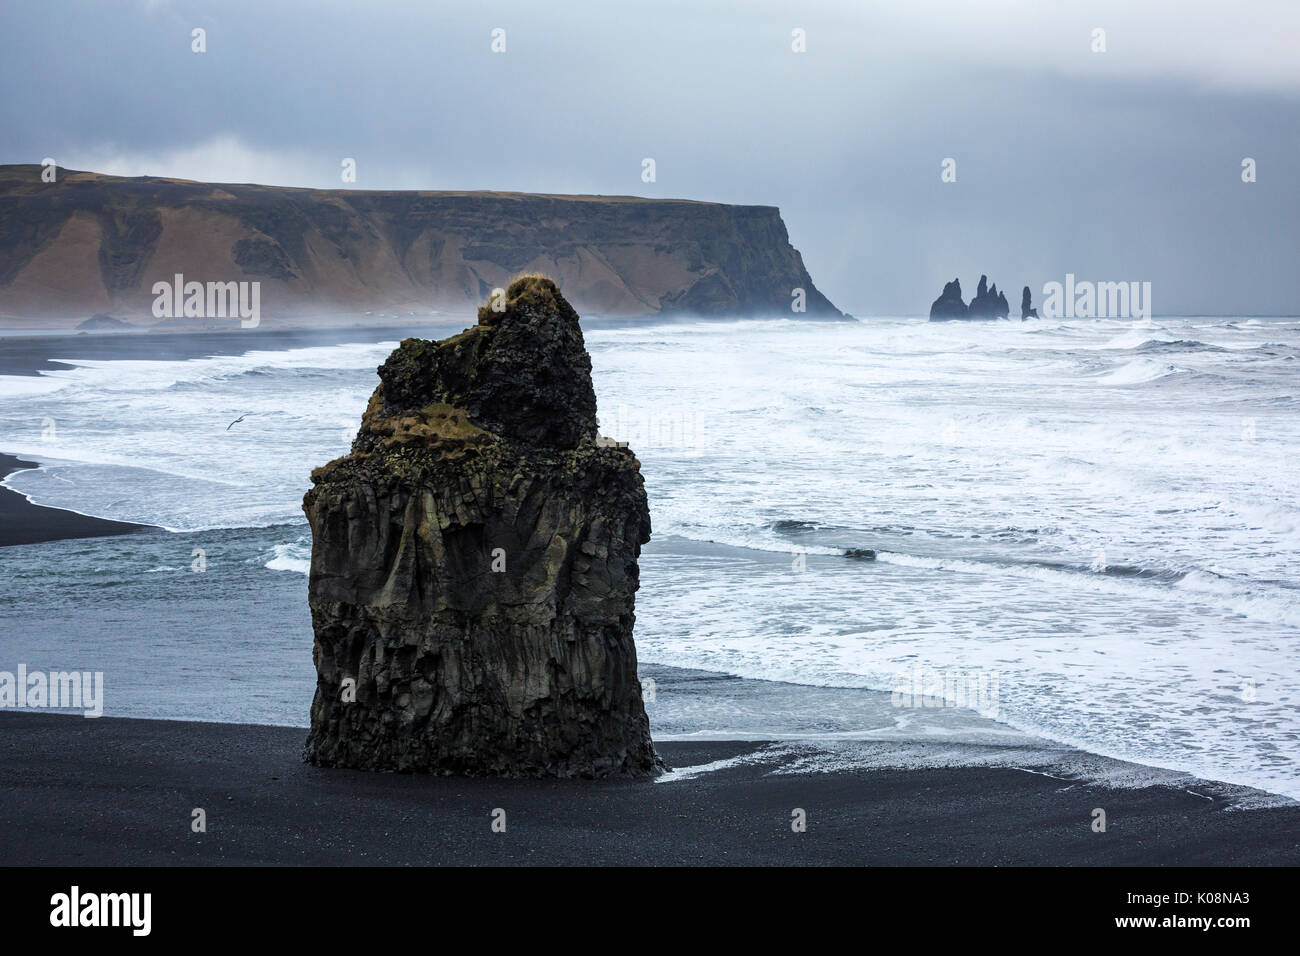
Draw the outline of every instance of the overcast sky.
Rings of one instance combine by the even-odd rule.
[[[0,9],[0,163],[41,162],[114,173],[339,188],[341,159],[357,160],[357,188],[497,189],[674,197],[779,206],[816,283],[838,306],[858,314],[924,314],[946,280],[959,275],[968,298],[983,271],[1018,305],[1019,289],[1065,278],[1150,281],[1156,314],[1292,314],[1300,312],[1300,3],[1295,0],[1055,0],[775,2],[404,2],[320,0],[3,0]],[[957,182],[941,183],[941,163],[956,159]],[[1256,160],[1257,183],[1241,182],[1245,157]],[[194,28],[205,29],[207,53],[191,52]],[[655,159],[657,181],[642,182],[642,159]],[[493,28],[505,29],[505,53],[491,51]],[[806,31],[806,53],[792,51],[794,29]],[[1105,30],[1105,52],[1092,52],[1097,28]]]

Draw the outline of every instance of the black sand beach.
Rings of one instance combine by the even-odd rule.
[[[146,526],[103,519],[60,509],[33,504],[22,495],[8,488],[0,487],[0,547],[74,538],[89,538],[130,533],[143,530]],[[39,467],[36,462],[22,460],[14,456],[0,453],[0,480],[18,469]]]
[[[409,776],[320,769],[302,763],[302,729],[0,712],[0,858],[11,864],[72,865],[378,865],[626,864],[631,865],[1255,865],[1300,863],[1300,806],[1236,812],[1194,793],[1168,787],[1122,790],[1069,782],[1011,769],[962,768],[773,774],[773,763],[738,764],[666,781],[567,781]],[[743,742],[661,742],[660,754],[678,770],[755,752],[763,745]],[[1092,832],[1093,809],[1107,809],[1107,832]],[[206,811],[207,833],[191,832],[194,809]],[[794,809],[807,811],[807,832],[791,831]],[[506,832],[492,832],[492,813],[499,808],[506,813]]]
[[[24,334],[20,329],[0,336],[0,375],[32,376],[72,368],[77,360],[89,359],[102,361],[125,360],[176,361],[226,355],[240,355],[252,350],[282,350],[357,342],[376,342],[457,330],[473,321],[472,317],[462,320],[431,316],[427,322],[415,323],[294,329],[235,329],[216,331],[140,331],[128,333],[66,333]]]
[[[151,331],[146,329],[129,332],[41,332],[20,329],[0,330],[0,375],[36,376],[53,371],[66,371],[85,358],[100,361],[122,360],[177,361],[218,356],[241,355],[253,350],[284,350],[354,343],[396,342],[408,337],[440,338],[476,324],[475,314],[433,316],[409,318],[396,324],[385,322],[295,327],[263,327],[248,329]],[[636,318],[583,315],[582,327],[633,328],[646,320]],[[656,324],[674,324],[735,321],[730,317],[665,316]],[[845,319],[825,318],[806,321],[849,321]]]

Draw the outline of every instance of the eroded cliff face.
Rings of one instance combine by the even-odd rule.
[[[131,179],[59,169],[56,183],[41,182],[41,166],[0,166],[0,315],[70,325],[102,312],[143,324],[153,322],[153,285],[182,274],[187,282],[259,281],[261,313],[267,325],[355,321],[367,313],[470,314],[487,295],[521,272],[536,271],[553,276],[584,315],[627,316],[676,314],[834,317],[840,314],[814,284],[776,208],[634,197],[560,196],[482,192],[327,190],[205,183],[146,177]],[[791,313],[794,289],[804,289],[806,312]]]
[[[442,342],[407,339],[387,358],[350,454],[315,471],[303,505],[314,535],[309,590],[318,677],[305,758],[321,766],[477,774],[579,776],[652,774],[657,768],[637,674],[633,629],[640,546],[650,539],[650,519],[638,461],[630,450],[597,437],[595,397],[578,317],[550,280],[526,278],[511,284],[502,311],[480,310],[480,324]]]

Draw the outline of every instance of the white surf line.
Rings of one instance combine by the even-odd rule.
[[[1076,778],[1062,777],[1042,771],[1023,767],[1008,765],[1007,769],[1015,770],[1031,774],[1040,775],[1057,781],[1070,783],[1072,785],[1077,785],[1080,781]]]
[[[692,779],[697,776],[748,764],[776,762],[783,756],[787,755],[790,751],[780,748],[764,748],[759,750],[729,758],[720,759],[705,764],[676,768],[655,778],[655,783],[675,782]]]

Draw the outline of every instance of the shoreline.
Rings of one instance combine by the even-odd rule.
[[[87,545],[58,545],[56,541],[164,529],[109,520],[31,502],[11,489],[0,487],[0,539],[11,530],[4,499],[16,497],[39,535],[29,543],[52,542],[50,549],[33,548],[10,553],[16,588],[38,564],[50,566],[50,571],[40,568],[45,592],[63,595],[59,607],[50,604],[34,585],[6,619],[10,633],[9,669],[17,661],[38,662],[53,654],[64,658],[47,662],[52,667],[87,661],[108,671],[117,700],[126,700],[124,673],[138,673],[135,702],[148,701],[150,710],[124,708],[114,720],[160,718],[171,724],[170,713],[176,713],[181,720],[208,721],[207,715],[225,714],[201,726],[222,726],[224,722],[246,720],[242,726],[272,728],[275,716],[254,712],[243,701],[278,698],[291,704],[305,700],[298,686],[287,687],[278,673],[262,684],[241,686],[239,695],[230,695],[229,673],[233,652],[227,639],[239,640],[239,632],[229,629],[229,608],[238,607],[247,615],[250,600],[261,601],[256,610],[269,612],[257,620],[282,644],[289,645],[289,671],[304,661],[310,671],[310,630],[285,627],[295,608],[302,618],[300,572],[270,564],[265,548],[274,542],[278,561],[279,538],[267,533],[268,542],[254,541],[260,529],[218,529],[192,533],[211,537],[217,552],[232,560],[214,563],[210,575],[189,578],[185,560],[177,561],[171,551],[181,554],[189,552],[187,534],[144,535],[115,542],[106,539]],[[678,692],[686,677],[675,684],[659,674],[666,709],[671,706],[677,732],[654,738],[665,749],[688,745],[704,747],[699,760],[685,766],[743,757],[741,764],[689,776],[701,780],[716,775],[746,772],[745,767],[765,775],[775,763],[807,763],[801,758],[771,753],[771,746],[756,741],[779,740],[788,744],[826,743],[826,734],[813,729],[802,739],[786,732],[788,723],[809,726],[856,724],[856,715],[872,716],[872,709],[855,701],[863,695],[850,688],[782,684],[765,677],[728,679],[725,674],[701,670],[689,680],[701,686],[692,689],[693,697]],[[1080,774],[1063,778],[1072,787],[1085,787],[1107,791],[1108,773],[1091,774],[1092,767],[1125,763],[1123,759],[1098,757],[1085,740],[1071,747],[1082,760],[1051,764],[1028,761],[1012,767],[1000,760],[975,766],[958,758],[945,768],[929,757],[946,748],[958,757],[979,752],[995,756],[998,746],[972,747],[968,740],[951,746],[931,738],[914,738],[868,741],[881,751],[890,746],[896,756],[914,758],[921,749],[930,750],[923,765],[893,763],[841,766],[819,773],[824,778],[856,774],[877,778],[884,774],[904,773],[925,775],[941,771],[972,775],[1007,772],[1022,775],[1043,772],[1050,781],[1054,774]],[[643,562],[664,561],[677,555],[657,553],[656,544],[669,552],[690,551],[685,557],[702,559],[688,563],[702,565],[709,559],[744,558],[746,569],[767,566],[785,573],[790,555],[784,551],[752,553],[750,548],[684,539],[678,543],[661,536],[642,553]],[[1128,774],[1143,783],[1136,787],[1130,779],[1123,786],[1130,790],[1148,788],[1181,792],[1223,808],[1232,797],[1208,796],[1199,790],[1220,794],[1229,784],[1201,787],[1199,779],[1184,773],[1180,783],[1171,779],[1178,771],[1163,772],[1168,766],[1128,763],[1128,768],[1161,772]],[[150,686],[148,655],[164,646],[186,665],[183,671],[173,675],[168,689],[175,697],[196,687],[201,691],[184,711],[168,710],[162,687]],[[107,619],[130,634],[143,629],[152,639],[131,650],[137,656],[113,658],[97,663],[105,649],[103,621]],[[194,335],[193,344],[174,347],[209,350],[214,346],[243,350],[259,348],[259,342],[283,343],[289,340],[279,334],[249,341],[245,333],[228,333],[218,342],[216,336]],[[818,571],[849,567],[855,573],[881,574],[891,570],[867,564],[846,565],[843,555],[808,554],[808,566]],[[73,577],[72,568],[91,564],[105,566],[103,581],[114,587],[84,587]],[[17,456],[0,454],[0,479],[19,467],[40,467]],[[249,570],[266,567],[278,573],[274,579],[256,578],[256,592],[247,586]],[[126,336],[108,335],[78,339],[82,342],[113,340],[105,346],[116,348]],[[206,683],[197,680],[182,687],[178,676],[190,681],[193,672],[217,675]],[[85,533],[68,534],[57,530],[64,520],[80,526]],[[258,668],[281,663],[268,652],[255,663]],[[666,580],[682,566],[679,560],[660,569]],[[732,723],[699,718],[738,715],[745,719]],[[765,714],[781,714],[783,723],[756,722]],[[188,636],[167,646],[165,635],[170,631]],[[170,575],[187,575],[184,591],[172,586],[177,583]],[[1206,751],[1212,756],[1233,755],[1236,751],[1226,748]],[[213,649],[206,659],[199,660],[199,647]],[[33,348],[49,344],[50,338],[34,340]],[[109,526],[110,530],[86,531],[85,526]],[[732,754],[725,745],[742,745],[742,750]],[[734,727],[736,732],[720,737],[713,729],[728,731]],[[45,585],[61,573],[63,578],[53,587]],[[700,733],[690,733],[693,727],[710,728]],[[873,545],[871,538],[850,541]],[[928,724],[937,715],[925,712]],[[159,350],[167,347],[158,334]],[[1013,753],[1012,748],[1001,748],[1001,754]],[[667,601],[663,607],[673,609],[675,602]],[[70,652],[69,647],[81,654],[80,660]],[[1109,753],[1129,752],[1111,747]],[[1203,762],[1196,766],[1212,773]],[[697,703],[708,697],[708,706]],[[1253,779],[1239,774],[1237,780]],[[1066,788],[1060,778],[1056,786]],[[820,747],[824,754],[833,748]],[[910,725],[902,732],[912,734]]]
[[[1252,807],[1280,805],[1291,798],[1239,778],[1235,781],[1137,757],[1109,755],[1085,742],[1067,742],[959,707],[897,708],[888,690],[791,683],[653,661],[643,655],[640,675],[657,683],[660,701],[647,704],[655,741],[673,744],[775,741],[801,749],[800,763],[868,771],[938,768],[946,760],[955,765],[1032,771],[1064,779],[1119,783],[1126,787],[1155,785],[1213,793],[1220,802]],[[146,593],[89,604],[77,598],[65,603],[57,622],[33,615],[10,617],[12,640],[2,642],[11,661],[51,670],[69,667],[102,669],[114,690],[113,719],[158,720],[213,725],[236,723],[306,731],[306,709],[285,714],[267,701],[274,698],[310,700],[316,677],[310,666],[312,635],[300,594],[305,574],[280,570],[258,581],[257,618],[277,634],[276,647],[259,652],[259,668],[270,668],[276,678],[247,685],[249,701],[229,701],[226,683],[188,676],[161,695],[150,683],[147,656],[140,650],[103,656],[101,617],[135,621],[153,633],[188,633],[184,652],[199,675],[225,671],[226,611],[232,601],[248,601],[240,539],[227,546],[223,536],[240,537],[239,529],[202,533],[215,563],[209,573],[193,580],[186,564],[168,568],[173,544],[188,556],[190,533],[141,536],[134,542],[108,536],[92,547],[124,572],[166,572],[186,576],[185,599],[148,589],[153,576],[137,573],[134,579],[146,582]],[[24,497],[0,486],[0,509],[14,497],[34,522],[56,521],[40,538],[56,548],[64,521],[88,528],[70,538],[162,530],[150,525],[137,527],[28,503]],[[787,555],[668,537],[655,540],[641,555],[649,566],[684,551],[705,561],[730,554],[756,564],[784,568]],[[834,568],[846,560],[839,555],[809,555],[809,568]],[[256,566],[264,565],[265,549],[260,546]],[[40,642],[23,634],[44,634]]]
[[[399,338],[438,333],[457,325],[455,320],[442,318],[438,321],[409,324],[337,326],[291,328],[162,330],[143,330],[128,332],[76,332],[68,330],[0,332],[0,376],[39,376],[50,371],[68,371],[76,367],[71,361],[49,356],[53,344],[77,358],[180,361],[217,356],[240,355],[256,350],[287,351],[295,348],[383,341],[395,336]]]
[[[1070,865],[1294,865],[1300,862],[1300,805],[1231,812],[1219,800],[1168,785],[1118,789],[1009,768],[969,766],[805,772],[771,743],[757,741],[659,741],[656,746],[675,772],[650,780],[575,780],[425,776],[316,768],[302,762],[303,729],[0,711],[0,853],[10,865]],[[204,809],[207,832],[191,831],[193,811]],[[492,813],[506,811],[506,833],[492,831]],[[1106,811],[1107,831],[1093,831],[1096,809]],[[806,813],[806,832],[791,829],[796,810]]]
[[[85,358],[114,359],[182,360],[219,355],[236,355],[255,350],[285,351],[300,347],[380,342],[414,337],[437,338],[453,334],[478,323],[476,315],[439,314],[391,323],[264,325],[255,329],[225,328],[191,328],[159,329],[141,327],[129,330],[95,331],[68,329],[0,328],[0,375],[37,376],[45,372],[75,368],[68,362],[45,355],[51,343],[75,347]],[[790,316],[667,316],[582,316],[582,327],[588,330],[633,328],[683,324],[782,321]],[[810,324],[860,321],[855,317],[841,318],[828,317],[798,318]]]
[[[0,547],[41,543],[58,540],[92,538],[130,534],[153,529],[149,526],[94,517],[63,509],[35,504],[18,492],[0,484]],[[42,467],[39,462],[29,461],[0,451],[0,482],[17,470]]]

